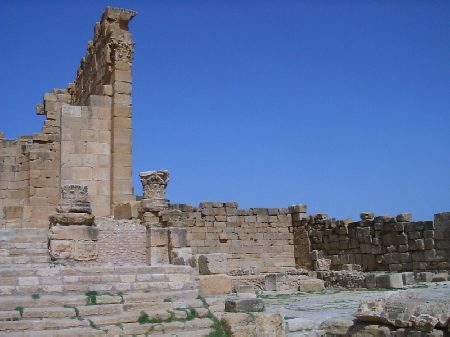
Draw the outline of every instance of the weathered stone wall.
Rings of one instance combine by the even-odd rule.
[[[75,81],[69,88],[71,95],[71,103],[75,105],[92,105],[91,95],[103,96],[108,99],[101,102],[100,107],[105,111],[99,112],[104,123],[100,122],[103,131],[109,131],[111,179],[111,202],[114,206],[121,202],[133,199],[131,160],[132,131],[131,126],[131,91],[132,85],[131,70],[134,45],[131,35],[128,30],[129,21],[135,16],[137,12],[115,8],[107,8],[103,14],[101,21],[95,25],[93,41],[89,42],[87,54],[82,60]]]
[[[75,80],[67,89],[55,89],[50,93],[44,95],[43,104],[37,105],[37,114],[47,116],[42,132],[31,136],[24,136],[15,141],[0,139],[0,227],[48,227],[48,217],[54,212],[59,199],[60,186],[67,184],[83,184],[88,186],[94,215],[103,216],[112,214],[112,207],[120,202],[133,200],[131,161],[131,67],[133,44],[128,28],[128,23],[136,12],[114,8],[106,8],[101,21],[96,24],[93,41],[89,43],[87,53],[82,61]]]
[[[291,219],[287,208],[264,208],[238,209],[238,204],[234,202],[202,202],[197,209],[190,206],[179,207],[186,214],[187,245],[192,248],[193,254],[217,253],[225,253],[229,254],[228,262],[230,271],[242,269],[257,272],[279,272],[295,268],[293,239]]]
[[[449,213],[442,213],[435,216],[435,221],[421,221],[411,222],[408,215],[401,215],[394,217],[382,216],[356,222],[344,220],[327,219],[325,215],[309,216],[294,222],[295,244],[305,246],[305,233],[309,234],[307,238],[310,249],[309,263],[306,254],[302,254],[303,260],[296,258],[297,266],[312,267],[317,270],[325,270],[329,268],[336,270],[341,269],[343,265],[354,264],[360,265],[364,271],[417,271],[449,269],[450,253],[450,226]],[[302,232],[302,239],[299,238]]]
[[[146,264],[147,260],[146,237],[146,230],[145,226],[138,223],[124,220],[120,221],[107,218],[97,218],[96,223],[98,230],[98,256],[96,262],[101,263],[130,264]]]

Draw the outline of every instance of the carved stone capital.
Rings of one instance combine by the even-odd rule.
[[[158,171],[148,171],[140,173],[140,177],[143,188],[143,199],[141,202],[141,208],[145,211],[158,211],[163,210],[168,208],[169,202],[166,197],[166,191],[167,185],[169,181],[169,172],[166,170],[160,170]]]
[[[90,204],[88,200],[88,191],[87,186],[77,185],[74,184],[70,185],[64,185],[61,189],[61,198],[57,207],[57,213],[82,213],[91,214],[92,212]]]

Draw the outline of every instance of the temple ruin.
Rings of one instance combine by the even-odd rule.
[[[332,324],[313,329],[293,330],[293,321],[278,313],[264,312],[264,299],[255,295],[267,292],[321,292],[328,288],[363,289],[399,289],[433,281],[446,283],[450,266],[450,212],[439,213],[430,221],[413,221],[411,214],[403,213],[391,216],[362,212],[359,220],[330,218],[327,214],[308,214],[306,204],[287,205],[283,208],[240,208],[237,202],[205,201],[196,206],[170,203],[166,191],[171,172],[153,168],[140,174],[144,196],[134,196],[132,178],[132,63],[134,44],[128,26],[136,11],[108,7],[95,27],[93,38],[71,84],[44,94],[43,103],[36,106],[36,114],[46,116],[42,132],[14,140],[0,139],[0,336],[86,336],[109,335],[202,336],[387,336],[448,336],[450,301],[444,298],[439,309],[419,305],[434,296],[409,301],[403,297],[362,302],[355,320],[338,328]],[[414,302],[414,311],[405,310]]]

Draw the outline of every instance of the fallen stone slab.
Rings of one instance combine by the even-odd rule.
[[[431,332],[435,327],[444,328],[448,327],[448,322],[450,315],[450,299],[446,298],[438,299],[428,295],[421,296],[411,292],[406,292],[386,297],[366,300],[362,300],[355,315],[357,319],[363,322],[388,325],[399,328],[410,328],[419,331]]]
[[[270,336],[271,337],[285,337],[285,323],[283,317],[278,313],[223,313],[221,320],[221,324],[227,336],[238,337]]]
[[[200,275],[223,274],[227,274],[228,270],[227,260],[228,258],[227,254],[221,253],[214,253],[210,254],[205,254],[199,255],[198,260],[198,265]]]
[[[263,312],[265,308],[263,300],[258,298],[241,298],[234,297],[225,299],[225,312],[230,312],[234,313],[243,312]]]
[[[298,282],[298,290],[304,292],[308,292],[321,291],[325,289],[324,282],[323,280],[318,279],[314,279],[310,278],[312,279],[300,279]]]
[[[398,273],[390,273],[388,274],[381,274],[376,276],[376,285],[378,288],[393,289],[402,289],[404,286],[403,281],[402,274]]]
[[[293,332],[309,330],[315,330],[319,328],[319,324],[309,319],[303,318],[296,318],[292,319],[286,320],[287,329],[289,332]]]

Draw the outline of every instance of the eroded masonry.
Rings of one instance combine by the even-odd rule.
[[[189,336],[207,336],[213,333],[227,333],[232,336],[308,336],[291,331],[282,314],[264,313],[264,301],[254,296],[255,292],[297,290],[302,291],[322,291],[327,287],[362,288],[401,288],[421,282],[447,281],[450,267],[450,212],[437,214],[431,221],[413,221],[411,215],[406,213],[390,216],[362,212],[360,221],[331,219],[325,214],[308,214],[306,205],[299,204],[278,208],[260,208],[240,209],[237,202],[202,202],[198,207],[170,203],[166,194],[171,174],[164,170],[150,170],[140,174],[144,194],[138,197],[133,194],[131,162],[132,143],[131,72],[134,45],[129,29],[129,21],[137,14],[129,10],[108,7],[97,24],[73,83],[63,89],[53,89],[37,107],[36,113],[46,117],[42,132],[14,140],[0,140],[0,334],[46,336],[147,334]],[[433,313],[413,312],[409,314],[390,308],[385,303],[362,303],[356,321],[346,325],[344,330],[323,329],[315,331],[314,335],[343,335],[374,334],[394,336],[440,336],[447,332],[450,303]],[[219,298],[233,292],[234,298]]]

